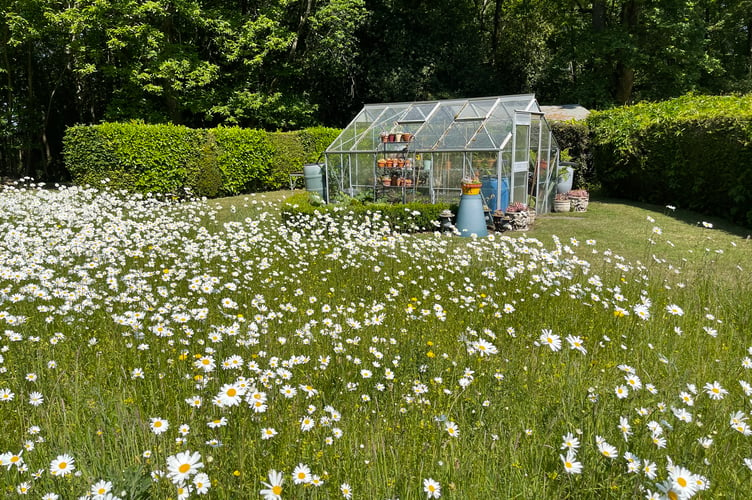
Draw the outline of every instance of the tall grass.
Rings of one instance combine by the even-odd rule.
[[[638,234],[587,238],[587,227],[557,234],[554,217],[544,221],[538,233],[498,235],[480,239],[395,234],[376,216],[367,224],[330,231],[328,221],[313,217],[281,224],[271,195],[178,204],[147,199],[125,200],[111,193],[76,188],[48,191],[31,188],[11,188],[0,194],[0,314],[3,330],[0,371],[0,415],[7,431],[0,433],[0,485],[10,497],[25,489],[35,498],[98,498],[95,485],[120,498],[256,498],[273,483],[273,471],[283,472],[282,498],[338,498],[345,482],[357,498],[610,498],[636,498],[655,492],[682,497],[731,498],[750,493],[751,436],[747,435],[752,376],[749,331],[752,296],[750,247],[746,240],[702,226],[677,226],[671,216],[636,210],[611,224],[638,226]],[[583,471],[565,470],[562,443],[567,433],[581,442],[568,461],[580,463]],[[182,477],[175,464],[186,450],[201,456]],[[633,239],[629,258],[611,249],[629,239]],[[60,469],[57,459],[66,454],[74,459],[74,468]],[[295,484],[292,472],[302,463],[305,482]],[[441,493],[424,491],[429,478],[439,485]],[[32,392],[41,393],[43,403],[31,404]],[[602,205],[587,215],[595,222]]]

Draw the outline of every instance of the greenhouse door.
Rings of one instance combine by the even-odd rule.
[[[516,202],[527,203],[527,192],[530,161],[530,132],[531,120],[530,113],[516,111],[514,117],[514,131],[512,143],[512,176],[510,189],[511,193],[510,199],[510,203]]]

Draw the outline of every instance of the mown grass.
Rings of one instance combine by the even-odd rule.
[[[78,498],[100,480],[112,482],[112,493],[123,498],[177,498],[181,495],[167,460],[184,451],[198,452],[211,484],[207,498],[258,498],[271,470],[284,472],[282,498],[337,498],[343,483],[350,484],[356,498],[426,498],[425,479],[438,481],[442,498],[636,498],[662,489],[678,492],[676,473],[710,485],[685,488],[686,497],[731,498],[750,493],[749,436],[730,425],[731,416],[744,423],[750,412],[749,367],[752,254],[741,232],[705,228],[696,217],[659,208],[593,201],[587,214],[540,217],[528,235],[508,234],[474,240],[440,235],[395,235],[379,222],[329,231],[326,223],[309,217],[282,225],[277,208],[287,193],[265,193],[200,203],[172,204],[126,200],[77,189],[49,192],[9,190],[0,195],[3,234],[0,273],[0,316],[3,322],[1,390],[14,396],[0,403],[0,415],[8,430],[0,435],[0,453],[23,450],[21,467],[3,460],[0,483],[9,496],[26,483],[36,497]],[[574,458],[584,467],[581,475],[564,471],[561,443],[568,432],[582,442]],[[292,471],[302,463],[324,484],[293,484]],[[74,472],[52,475],[53,461],[65,453],[76,459]],[[606,457],[596,443],[601,438],[618,449],[618,457]],[[200,496],[191,474],[183,483],[185,496]],[[234,387],[239,404],[212,401],[228,393]],[[154,433],[153,418],[168,422],[167,432]],[[41,405],[30,404],[32,391],[44,395]],[[728,393],[714,399],[713,382]],[[640,464],[631,472],[626,452]],[[277,434],[264,440],[262,430],[272,428]],[[655,477],[642,470],[653,463]],[[624,385],[626,398],[615,394]]]

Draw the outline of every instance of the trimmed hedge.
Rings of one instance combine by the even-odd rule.
[[[661,103],[645,103],[591,114],[588,120],[591,132],[591,150],[597,175],[605,194],[629,198],[659,204],[671,204],[710,215],[716,215],[752,228],[752,95],[741,97],[726,96],[722,97],[689,95]]]
[[[216,138],[218,153],[217,163],[223,177],[223,194],[234,195],[245,192],[254,191],[260,191],[268,189],[267,182],[273,177],[270,170],[274,149],[267,133],[260,130],[251,129],[219,127],[208,132]]]
[[[298,131],[269,133],[269,138],[274,152],[271,162],[270,174],[267,184],[270,189],[279,189],[289,184],[289,173],[302,170],[304,164],[321,162],[324,151],[334,140],[339,134],[341,130],[324,127],[314,127]]]
[[[570,120],[568,121],[553,121],[549,122],[553,133],[559,146],[563,150],[568,149],[573,161],[578,165],[575,169],[573,185],[582,188],[586,188],[592,190],[598,183],[593,166],[593,162],[589,147],[589,128],[586,121],[580,120]]]
[[[324,205],[316,202],[317,195],[307,192],[299,192],[285,200],[282,210],[282,216],[284,220],[289,221],[307,219],[317,214],[328,215],[331,221],[337,224],[347,223],[352,224],[360,224],[379,219],[386,221],[392,229],[402,232],[411,232],[432,231],[439,229],[437,225],[440,213],[451,206],[445,203],[429,204],[415,202],[404,204],[374,203],[365,203],[355,199],[350,199],[346,205],[338,204],[330,204]],[[374,216],[376,213],[381,214],[375,220]]]
[[[137,122],[71,126],[65,133],[63,152],[66,166],[76,184],[107,185],[112,188],[133,191],[183,195],[187,187],[194,194],[208,197],[239,194],[245,192],[279,189],[287,184],[290,172],[302,169],[303,164],[316,161],[339,133],[337,129],[318,127],[295,132],[271,133],[260,130],[231,127],[219,127],[211,130],[195,129],[174,125],[149,125]]]
[[[106,123],[101,125],[70,127],[65,133],[63,153],[66,165],[75,183],[95,185],[106,184],[113,188],[144,192],[174,193],[187,184],[188,166],[199,164],[202,147],[207,141],[207,132],[174,125],[145,125],[141,123]]]

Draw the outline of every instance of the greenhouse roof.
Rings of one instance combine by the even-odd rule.
[[[538,113],[542,112],[533,94],[478,98],[378,104],[367,104],[341,133],[327,149],[325,153],[372,152],[377,150],[383,133],[409,133],[413,136],[411,148],[416,151],[494,151],[502,149],[511,135],[514,122],[515,112]]]

